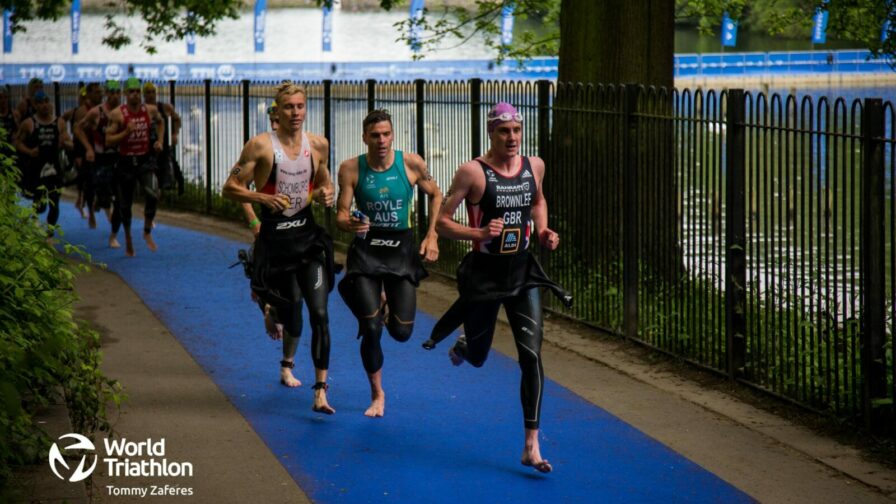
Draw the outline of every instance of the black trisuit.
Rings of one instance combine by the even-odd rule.
[[[485,175],[486,187],[481,200],[475,204],[467,202],[470,225],[475,228],[487,227],[491,220],[502,217],[504,225],[501,235],[487,241],[474,241],[472,251],[465,256],[457,270],[458,288],[463,307],[465,339],[455,344],[454,351],[475,367],[483,366],[492,343],[499,307],[504,306],[516,344],[521,372],[521,399],[526,429],[538,429],[544,378],[540,352],[543,335],[543,322],[539,287],[548,287],[566,303],[572,302],[569,294],[549,279],[533,255],[528,252],[530,237],[533,231],[531,209],[537,193],[536,180],[528,158],[522,157],[521,168],[516,175],[509,177],[501,176],[481,159],[477,159]]]
[[[60,135],[57,119],[54,115],[50,121],[42,123],[36,115],[32,116],[33,128],[31,133],[25,140],[25,144],[30,148],[37,148],[39,153],[36,158],[29,158],[28,177],[32,181],[32,185],[34,205],[37,212],[41,213],[47,209],[47,202],[44,198],[49,198],[49,209],[47,217],[47,224],[56,225],[59,215],[59,201],[63,184],[62,169],[59,158],[61,150]]]

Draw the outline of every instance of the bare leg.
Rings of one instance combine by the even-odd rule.
[[[109,244],[110,248],[112,248],[116,249],[121,247],[121,246],[117,239],[116,233],[111,233],[109,239]]]
[[[455,366],[460,366],[465,360],[463,352],[466,346],[466,339],[465,335],[458,336],[458,338],[454,346],[450,348],[448,353],[451,363]]]
[[[385,395],[381,382],[382,378],[382,371],[381,369],[373,373],[368,373],[368,377],[370,384],[372,402],[364,414],[369,417],[381,417],[384,415]]]
[[[313,411],[327,414],[331,414],[335,413],[335,409],[330,406],[327,400],[327,369],[315,369],[316,383],[314,387],[314,402],[312,408]],[[324,384],[321,386],[317,385],[319,384]]]
[[[521,458],[521,463],[525,466],[532,467],[538,471],[544,473],[548,473],[552,471],[552,467],[550,463],[541,457],[538,436],[538,429],[525,429],[525,443]]]
[[[148,232],[144,232],[143,237],[149,249],[154,252],[157,251],[157,246],[152,237],[152,234]]]
[[[269,304],[265,304],[264,317],[265,328],[268,335],[275,340],[282,340],[283,336],[284,328],[283,324],[279,323],[276,318],[276,311]]]
[[[84,209],[84,196],[83,192],[79,190],[77,196],[75,203],[75,206],[79,213],[82,218],[85,218],[86,216]]]
[[[126,251],[126,256],[130,257],[134,257],[136,255],[130,230],[125,229],[125,237],[126,245],[125,243]]]
[[[292,368],[294,367],[294,360],[293,356],[288,358],[284,358],[281,362],[280,379],[281,384],[291,388],[293,388],[301,386],[301,382],[295,378],[292,372]]]

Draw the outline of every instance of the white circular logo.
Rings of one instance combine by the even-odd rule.
[[[115,64],[106,66],[105,71],[105,76],[107,80],[120,80],[124,73],[123,68],[119,65],[113,65]]]
[[[229,81],[235,79],[236,73],[235,69],[232,65],[227,64],[223,65],[220,65],[217,70],[217,78],[222,81]]]
[[[58,478],[71,482],[78,482],[83,480],[90,476],[97,465],[98,459],[96,454],[92,455],[93,461],[91,466],[85,470],[85,466],[87,463],[88,455],[82,456],[81,460],[74,472],[68,477],[63,476],[57,467],[61,465],[67,472],[71,471],[63,456],[62,451],[67,450],[89,450],[94,451],[95,447],[89,439],[79,434],[71,433],[63,435],[58,439],[60,441],[66,438],[74,438],[76,442],[65,447],[61,450],[58,446],[58,442],[53,444],[49,453],[49,460],[50,466],[53,472]]]
[[[179,76],[179,69],[177,65],[170,64],[166,65],[162,68],[162,76],[167,80],[177,80]]]
[[[65,69],[63,65],[58,64],[54,64],[49,67],[48,72],[48,76],[51,82],[59,82],[63,80],[65,76]]]
[[[179,70],[177,66],[172,64],[168,64],[170,65],[165,65],[162,69],[162,77],[166,80],[176,80],[179,76]]]

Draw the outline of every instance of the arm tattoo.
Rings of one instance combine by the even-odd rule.
[[[453,192],[450,188],[442,200],[442,202],[441,206],[444,207],[446,206],[453,193]]]
[[[230,172],[230,176],[237,177],[241,172],[241,168],[238,166],[234,166]]]
[[[427,168],[424,166],[422,169],[422,177],[424,181],[429,181],[433,180],[433,178]]]

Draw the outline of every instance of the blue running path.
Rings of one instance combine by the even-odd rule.
[[[518,463],[524,441],[519,391],[519,370],[515,360],[494,351],[483,368],[453,367],[447,357],[447,342],[429,353],[419,347],[434,325],[434,318],[418,312],[413,339],[401,345],[383,333],[386,415],[375,420],[362,415],[370,401],[370,391],[360,359],[356,322],[333,289],[329,307],[332,340],[329,401],[338,412],[331,416],[311,412],[313,375],[307,321],[296,358],[295,373],[304,386],[291,390],[279,384],[280,343],[269,339],[240,267],[229,269],[243,243],[159,223],[153,233],[160,250],[152,254],[142,241],[142,221],[134,219],[136,258],[126,258],[123,249],[109,249],[107,222],[99,215],[99,229],[92,230],[66,203],[61,213],[62,241],[83,246],[96,262],[105,264],[128,283],[224,392],[310,498],[319,503],[439,503],[480,502],[484,503],[711,502],[725,503],[754,502],[749,496],[643,433],[550,380],[546,380],[542,415],[541,452],[553,465],[554,473],[543,475]],[[239,464],[239,453],[231,463]]]

